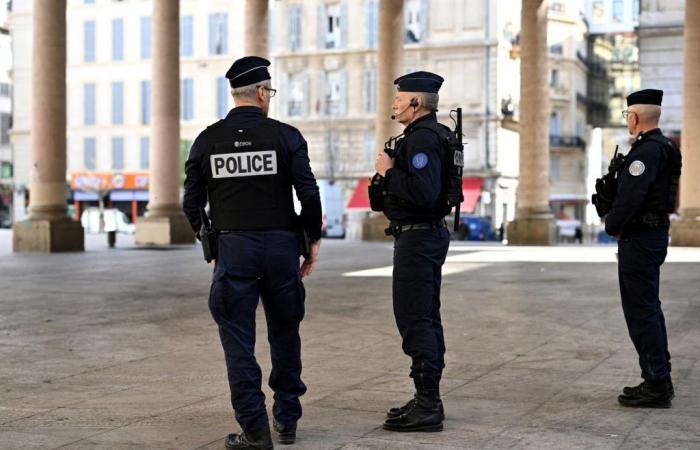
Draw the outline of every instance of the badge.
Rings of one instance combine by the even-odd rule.
[[[629,173],[633,176],[639,176],[643,174],[645,170],[645,166],[643,162],[638,160],[636,160],[630,165],[629,169]]]
[[[415,169],[421,169],[428,165],[428,156],[424,153],[421,152],[414,155],[412,159],[412,164]]]

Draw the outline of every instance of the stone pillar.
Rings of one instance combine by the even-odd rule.
[[[245,19],[244,56],[258,56],[268,58],[269,54],[269,45],[268,41],[269,33],[269,29],[268,0],[245,0]]]
[[[396,91],[393,81],[404,72],[404,0],[382,0],[379,4],[378,44],[376,73],[377,93],[376,106],[377,115],[375,119],[375,144],[378,151],[382,151],[384,142],[391,136],[399,134],[403,127],[397,122],[390,119],[392,112],[391,107]]]
[[[180,82],[179,59],[179,2],[170,0],[153,0],[153,39],[152,84],[151,159],[149,179],[149,202],[146,215],[137,222],[135,239],[138,244],[166,245],[188,243],[194,242],[194,234],[182,211],[180,203],[180,167],[179,163],[180,143]]]
[[[27,220],[16,223],[13,229],[13,251],[18,252],[36,251],[41,252],[84,251],[84,235],[82,226],[67,215],[66,189],[66,0],[54,0],[50,1],[34,0],[32,29],[33,35],[32,63],[34,68],[32,72],[32,127],[31,132],[32,166],[29,213]]]
[[[517,206],[516,219],[508,225],[508,240],[510,244],[537,245],[547,245],[555,242],[555,227],[549,204],[549,132],[550,96],[548,79],[549,75],[548,66],[549,57],[547,44],[548,0],[522,0],[520,52],[521,57],[520,112],[520,170],[517,193]]]
[[[681,139],[683,162],[680,190],[680,220],[673,222],[671,230],[671,241],[673,245],[684,246],[700,246],[700,129],[697,125],[697,113],[695,109],[700,101],[700,28],[696,25],[700,19],[700,2],[694,1],[687,1],[685,5],[684,48],[683,116],[683,126]]]

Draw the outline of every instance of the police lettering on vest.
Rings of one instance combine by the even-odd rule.
[[[238,153],[214,154],[210,156],[212,175],[213,178],[227,178],[253,176],[268,175],[273,175],[277,174],[277,162],[276,153],[273,149],[268,151],[244,152]]]

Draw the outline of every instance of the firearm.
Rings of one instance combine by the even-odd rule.
[[[217,242],[217,232],[212,228],[204,208],[200,208],[200,216],[202,224],[199,232],[199,236],[202,246],[204,258],[207,263],[217,259],[217,251],[218,247]]]
[[[452,159],[452,163],[449,167],[448,181],[446,193],[448,206],[455,206],[454,232],[457,232],[459,227],[461,204],[464,200],[462,188],[462,180],[464,161],[463,148],[462,107],[452,110],[450,116],[455,123],[454,138],[450,142],[450,155]],[[453,112],[457,118],[452,117]]]
[[[626,156],[618,153],[619,146],[616,146],[614,154],[609,164],[608,173],[597,179],[595,185],[596,192],[592,197],[591,201],[596,208],[597,213],[601,218],[608,214],[611,210],[617,194],[618,181],[619,173],[624,165],[626,160]]]

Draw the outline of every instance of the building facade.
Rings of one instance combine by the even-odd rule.
[[[12,211],[12,178],[13,174],[12,155],[12,148],[10,144],[10,134],[12,126],[12,85],[11,81],[12,59],[11,39],[9,31],[9,2],[1,2],[0,7],[0,227],[10,226]]]

